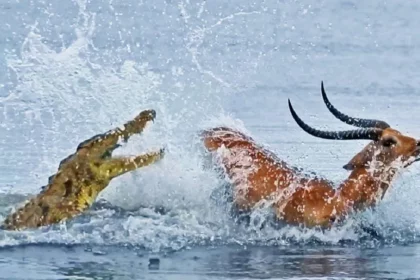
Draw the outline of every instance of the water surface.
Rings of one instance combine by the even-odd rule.
[[[320,83],[322,79],[332,103],[347,114],[363,117],[383,119],[402,132],[419,137],[420,133],[416,112],[419,106],[420,38],[416,32],[420,23],[418,3],[397,1],[225,1],[104,1],[5,1],[0,2],[0,15],[4,23],[0,28],[0,207],[0,219],[27,197],[38,192],[63,159],[83,140],[123,123],[144,109],[155,108],[158,119],[140,136],[135,137],[115,154],[136,154],[166,146],[169,153],[162,162],[126,175],[113,181],[100,197],[101,203],[83,215],[64,224],[41,229],[18,232],[0,231],[0,266],[2,279],[222,279],[243,278],[350,279],[356,278],[401,279],[419,277],[420,200],[417,189],[420,167],[414,164],[400,176],[377,209],[351,218],[344,226],[327,232],[289,227],[278,229],[267,227],[260,230],[259,223],[268,217],[267,210],[254,213],[251,227],[236,223],[228,214],[226,205],[212,194],[224,184],[216,172],[205,168],[201,148],[196,136],[199,130],[213,125],[227,125],[243,129],[286,161],[339,183],[349,174],[342,167],[367,143],[363,141],[329,141],[315,138],[305,133],[294,122],[286,105],[289,97],[299,115],[311,125],[324,129],[350,129],[329,114],[321,100]],[[159,259],[159,266],[148,266],[151,258]],[[166,213],[155,212],[155,207],[165,207]],[[370,227],[370,233],[361,229],[362,225]]]

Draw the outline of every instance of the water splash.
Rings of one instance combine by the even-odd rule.
[[[359,241],[363,235],[357,232],[358,219],[351,220],[342,227],[326,232],[289,227],[278,229],[269,226],[260,228],[271,214],[266,207],[259,208],[251,215],[250,226],[235,223],[221,203],[210,198],[216,189],[223,184],[217,173],[205,168],[196,133],[202,128],[222,124],[232,126],[250,134],[242,123],[225,113],[218,102],[220,96],[200,86],[200,93],[193,96],[179,83],[179,92],[166,92],[162,86],[164,78],[162,74],[152,70],[147,63],[124,59],[118,66],[103,64],[92,59],[98,52],[93,43],[92,37],[95,32],[95,14],[86,11],[86,1],[78,0],[79,15],[75,41],[57,52],[45,43],[35,23],[22,46],[20,56],[8,56],[7,64],[16,77],[17,85],[10,94],[0,99],[0,105],[3,110],[1,126],[9,129],[8,134],[22,143],[30,143],[28,150],[39,154],[32,165],[26,166],[25,171],[32,170],[29,174],[31,185],[12,188],[14,193],[36,193],[46,180],[56,169],[58,162],[72,151],[78,143],[94,134],[104,131],[129,119],[145,108],[154,108],[158,114],[156,123],[148,127],[143,136],[135,137],[122,150],[117,150],[116,154],[137,153],[163,146],[168,147],[168,154],[161,163],[126,175],[112,182],[100,197],[115,207],[97,208],[67,223],[49,228],[22,232],[0,232],[0,247],[32,243],[58,243],[75,244],[84,243],[133,245],[156,251],[169,248],[175,250],[195,245],[220,244],[259,244],[273,246],[316,242],[338,244],[344,240]],[[405,180],[398,188],[405,188],[404,192],[394,191],[375,214],[369,211],[362,215],[362,221],[373,224],[381,234],[392,241],[401,242],[417,240],[420,227],[416,203],[409,194],[416,193],[415,182]],[[232,19],[259,13],[250,11],[237,13],[217,20],[206,27],[191,26],[186,47],[192,56],[193,62],[200,72],[219,82],[222,87],[234,87],[231,83],[203,66],[199,56],[205,37],[211,30]],[[187,1],[179,7],[184,13],[185,24],[191,24]],[[199,7],[196,18],[200,18],[204,11],[205,1]],[[182,76],[182,67],[171,69],[175,76]],[[395,210],[395,203],[406,206],[408,200],[411,204],[407,208]],[[164,208],[166,213],[159,213],[151,209],[157,206]],[[0,219],[4,219],[5,211],[4,207],[0,212]],[[395,234],[400,228],[410,232]],[[243,64],[258,62],[258,57],[253,61],[244,61]]]
[[[27,131],[31,133],[18,137],[24,142],[32,142],[38,155],[30,176],[35,177],[30,186],[12,188],[14,193],[36,193],[45,182],[46,178],[56,170],[57,162],[75,149],[78,143],[96,133],[105,131],[131,118],[143,109],[154,108],[158,115],[155,123],[147,128],[142,136],[135,136],[123,149],[117,150],[115,154],[140,153],[166,145],[168,153],[163,162],[116,179],[101,195],[100,199],[105,199],[114,205],[136,210],[145,206],[160,205],[172,211],[170,216],[146,217],[140,213],[130,217],[113,217],[113,210],[93,211],[91,218],[85,216],[67,224],[59,225],[48,230],[28,231],[21,233],[1,233],[0,244],[5,245],[46,242],[73,243],[85,242],[104,243],[126,243],[143,244],[147,247],[158,248],[185,241],[194,240],[195,236],[210,238],[215,235],[209,223],[218,224],[221,219],[220,213],[211,208],[209,199],[212,187],[217,185],[218,178],[200,168],[201,160],[196,147],[187,143],[196,138],[197,122],[215,119],[203,113],[210,111],[220,115],[219,107],[206,108],[212,102],[205,102],[208,95],[202,93],[202,100],[186,102],[185,96],[180,99],[180,93],[169,93],[162,90],[162,76],[149,69],[148,65],[128,60],[123,61],[118,68],[92,62],[91,57],[97,52],[91,40],[95,30],[95,15],[86,12],[86,1],[78,1],[79,15],[75,41],[58,52],[45,44],[34,23],[22,46],[20,56],[9,56],[7,60],[9,68],[15,75],[18,82],[15,89],[0,101],[4,114],[3,126],[14,127],[18,132]],[[182,102],[182,110],[173,109],[173,103]],[[0,219],[6,216],[3,208]],[[156,236],[162,236],[161,242]]]

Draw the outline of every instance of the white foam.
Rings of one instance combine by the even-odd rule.
[[[36,193],[55,170],[60,160],[73,151],[80,141],[119,125],[136,115],[140,110],[154,108],[157,112],[156,122],[148,127],[142,136],[135,137],[122,149],[117,150],[115,154],[139,154],[165,146],[168,152],[161,162],[115,179],[100,196],[115,205],[134,211],[132,215],[118,216],[111,210],[89,212],[87,216],[51,230],[24,231],[20,233],[0,232],[0,246],[38,242],[79,243],[89,242],[103,244],[128,243],[156,250],[167,247],[177,249],[194,244],[219,241],[237,243],[270,242],[274,240],[281,245],[287,244],[290,237],[302,243],[314,238],[335,244],[343,239],[357,240],[358,236],[354,233],[351,219],[344,227],[326,232],[288,227],[279,230],[270,228],[259,229],[260,222],[248,228],[236,225],[226,211],[210,199],[212,193],[222,182],[215,172],[203,168],[203,159],[196,133],[201,129],[218,125],[231,126],[257,139],[258,135],[251,135],[242,121],[234,118],[222,110],[215,93],[207,91],[208,87],[200,87],[200,93],[191,97],[183,83],[179,81],[178,92],[166,92],[161,88],[163,77],[149,68],[147,63],[129,60],[123,61],[118,67],[92,62],[89,58],[98,52],[92,42],[92,35],[95,31],[95,15],[86,11],[86,1],[79,0],[79,25],[75,30],[76,40],[61,50],[55,51],[45,43],[34,25],[22,46],[20,56],[8,57],[7,62],[10,69],[15,73],[18,83],[11,93],[0,100],[4,108],[4,126],[9,128],[34,130],[28,136],[28,141],[34,141],[40,155],[34,164],[38,167],[28,173],[33,184],[22,187],[17,186],[9,191],[20,193]],[[376,213],[366,212],[364,218],[378,225],[393,225],[402,229],[420,230],[416,179],[406,178],[390,190]],[[197,57],[205,32],[192,32],[188,46],[193,58],[193,63],[205,74],[227,87],[232,85],[201,65]],[[172,211],[165,215],[149,213],[145,210],[138,210],[142,206],[162,206]],[[254,221],[268,217],[268,206],[262,205],[251,217]],[[210,27],[215,28],[224,22],[247,14],[240,13],[220,20]],[[23,113],[23,124],[13,117],[15,112]],[[179,75],[184,75],[180,67],[172,70]],[[180,9],[187,13],[185,6],[180,5]],[[189,18],[185,17],[186,24],[190,24]],[[200,7],[197,17],[203,13]],[[217,100],[213,104],[208,100]]]

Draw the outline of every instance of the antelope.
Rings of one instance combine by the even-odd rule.
[[[333,226],[342,222],[351,214],[375,207],[384,196],[397,173],[420,159],[420,141],[405,135],[391,127],[385,121],[351,117],[341,112],[332,105],[327,97],[322,81],[321,92],[324,103],[333,116],[345,123],[359,128],[353,130],[339,131],[321,131],[306,124],[297,114],[288,98],[288,104],[292,117],[300,128],[307,133],[318,138],[333,140],[371,140],[368,144],[347,163],[342,167],[350,172],[349,176],[337,187],[329,180],[316,176],[308,176],[298,169],[279,159],[277,155],[255,142],[253,138],[238,130],[222,126],[204,130],[200,132],[201,139],[206,151],[214,161],[215,166],[221,168],[231,188],[234,208],[242,212],[248,213],[262,203],[268,201],[276,220],[284,224],[303,226],[309,228],[329,229]]]
[[[57,172],[48,178],[48,183],[37,196],[35,196],[14,212],[8,215],[1,228],[7,230],[19,230],[39,227],[59,223],[82,213],[92,205],[101,191],[107,187],[111,180],[126,173],[152,164],[163,158],[165,149],[131,157],[111,157],[114,150],[122,145],[117,143],[122,139],[125,143],[132,135],[141,133],[149,121],[154,121],[157,113],[153,110],[144,110],[133,119],[124,124],[122,128],[116,128],[105,133],[96,135],[80,143],[75,152],[60,162]]]

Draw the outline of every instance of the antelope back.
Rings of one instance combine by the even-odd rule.
[[[245,210],[253,206],[262,199],[267,198],[278,191],[289,186],[295,176],[294,170],[275,157],[275,155],[257,145],[253,139],[239,131],[224,127],[219,127],[213,129],[204,131],[202,134],[204,145],[208,151],[212,152],[216,161],[224,167],[225,171],[228,176],[233,187],[234,200],[239,207]]]

